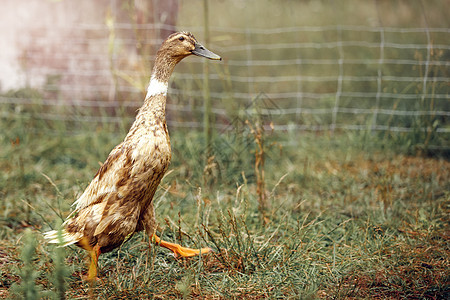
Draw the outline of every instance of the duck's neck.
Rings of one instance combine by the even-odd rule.
[[[155,111],[159,112],[165,116],[165,109],[168,86],[169,79],[175,67],[179,60],[162,55],[158,52],[152,72],[151,78],[148,87],[143,107],[140,109]]]
[[[135,120],[125,140],[129,139],[132,136],[140,134],[140,133],[145,134],[148,130],[152,130],[154,132],[163,129],[167,136],[167,133],[165,115],[166,99],[169,79],[173,71],[175,66],[182,58],[171,58],[164,55],[163,51],[159,51],[153,68],[152,73],[144,103],[139,110]]]

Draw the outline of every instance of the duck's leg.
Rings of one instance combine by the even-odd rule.
[[[90,262],[88,271],[87,275],[85,279],[91,282],[96,279],[97,279],[98,259],[98,258],[101,253],[100,247],[98,244],[93,247],[89,244],[87,237],[83,237],[78,243],[78,245],[89,252],[90,258]]]
[[[176,257],[190,257],[210,252],[213,249],[209,248],[194,249],[183,247],[181,245],[168,242],[162,240],[155,234],[156,228],[156,223],[154,210],[153,203],[150,203],[146,209],[138,226],[138,230],[145,229],[150,239],[151,243],[153,242],[172,251]]]
[[[195,256],[200,254],[204,254],[212,251],[212,249],[208,247],[199,249],[195,249],[183,247],[181,245],[164,241],[160,239],[157,235],[153,234],[152,238],[155,242],[157,244],[172,251],[174,253],[175,257],[190,257]]]
[[[90,255],[91,259],[87,275],[87,280],[91,282],[97,279],[98,267],[98,258],[101,253],[99,245],[95,245],[91,250],[88,250]]]

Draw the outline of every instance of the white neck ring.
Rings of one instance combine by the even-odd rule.
[[[161,94],[163,94],[165,97],[167,94],[168,86],[168,82],[162,82],[153,76],[152,75],[147,91],[146,99],[147,98]]]

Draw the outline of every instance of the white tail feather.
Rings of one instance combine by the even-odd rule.
[[[49,231],[44,233],[44,238],[48,240],[49,243],[55,243],[60,244],[61,247],[63,247],[74,244],[81,240],[82,236],[81,234],[75,234],[69,233],[67,232],[63,229],[61,233],[61,239],[58,235],[58,231],[56,230]]]

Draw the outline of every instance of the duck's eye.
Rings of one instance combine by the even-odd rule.
[[[183,37],[179,37],[179,40],[182,41],[186,38]]]

